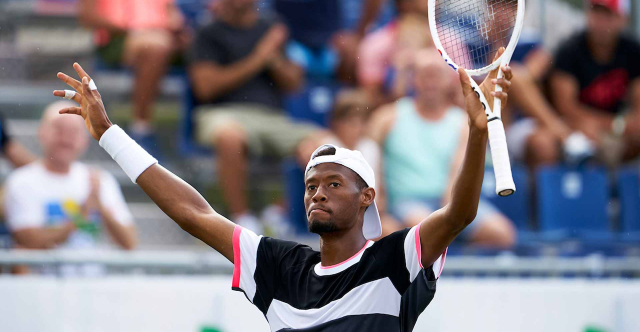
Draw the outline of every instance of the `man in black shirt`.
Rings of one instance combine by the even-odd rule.
[[[306,160],[315,147],[319,131],[315,126],[290,120],[282,110],[283,93],[294,91],[301,86],[304,74],[302,69],[287,59],[283,51],[288,35],[286,27],[272,18],[260,16],[255,6],[255,0],[223,0],[217,3],[216,20],[199,31],[192,48],[189,73],[196,99],[203,105],[197,109],[195,114],[196,138],[200,144],[213,146],[217,153],[218,171],[224,195],[234,221],[254,229],[259,228],[256,218],[249,212],[246,191],[247,154],[238,151],[247,151],[253,155],[269,154],[277,157],[298,156],[300,160]]]
[[[601,150],[607,150],[602,143],[607,141],[606,137],[617,137],[623,144],[622,157],[627,160],[640,154],[640,60],[640,44],[623,33],[628,21],[630,4],[628,0],[588,0],[587,17],[587,28],[563,43],[556,55],[554,63],[555,69],[551,78],[552,98],[558,110],[570,125],[583,132],[598,144]]]
[[[131,179],[141,187],[157,205],[184,229],[212,247],[235,264],[231,287],[244,292],[247,297],[267,318],[272,331],[337,332],[411,332],[419,316],[433,299],[437,281],[444,265],[448,245],[475,218],[483,180],[488,122],[482,106],[471,87],[469,77],[462,68],[459,74],[468,116],[469,136],[464,160],[452,190],[450,203],[414,227],[396,232],[375,242],[381,233],[380,219],[375,201],[375,175],[360,152],[325,145],[317,149],[307,165],[304,180],[306,188],[304,198],[309,230],[320,235],[320,252],[301,244],[264,237],[233,223],[213,210],[197,191],[161,166],[120,128],[110,122],[95,84],[79,65],[74,64],[82,83],[62,73],[57,76],[77,91],[72,98],[82,106],[63,109],[61,113],[82,115],[90,133],[123,169]],[[511,68],[504,67],[505,78],[496,80],[498,69],[488,75],[481,87],[490,104],[495,96],[505,103],[512,76]],[[73,91],[56,90],[53,95],[63,97]],[[503,87],[504,92],[494,92],[493,82]]]

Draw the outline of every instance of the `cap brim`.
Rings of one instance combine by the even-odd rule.
[[[364,216],[363,229],[363,234],[365,239],[369,240],[379,238],[382,234],[382,230],[381,221],[377,205],[374,200],[374,202],[366,211]]]

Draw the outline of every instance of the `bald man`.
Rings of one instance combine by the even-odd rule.
[[[469,134],[467,114],[452,103],[448,93],[451,88],[450,71],[435,48],[427,48],[419,51],[415,58],[415,78],[413,83],[416,93],[415,98],[405,97],[393,103],[383,106],[372,115],[370,133],[383,149],[384,177],[389,209],[396,218],[402,222],[402,227],[410,227],[418,224],[432,213],[448,203],[454,180],[463,161]],[[488,247],[503,248],[511,247],[515,241],[515,231],[510,221],[486,201],[481,198],[475,221],[461,233],[461,237],[469,242]]]
[[[105,231],[119,247],[126,249],[134,249],[137,239],[132,216],[128,209],[119,186],[114,177],[104,171],[95,169],[77,161],[88,147],[89,141],[82,119],[78,117],[69,117],[58,114],[58,110],[76,105],[68,101],[61,101],[49,105],[44,111],[38,132],[38,136],[43,152],[43,158],[20,168],[14,171],[7,180],[5,204],[7,222],[17,246],[30,249],[42,249],[61,248],[76,249],[95,248],[100,234]]]

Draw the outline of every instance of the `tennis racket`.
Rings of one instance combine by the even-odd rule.
[[[523,23],[525,10],[525,0],[429,0],[428,9],[430,30],[435,45],[447,64],[456,71],[460,67],[464,67],[470,78],[472,87],[480,99],[488,118],[489,140],[496,181],[496,193],[501,196],[508,196],[514,193],[516,189],[513,181],[507,147],[504,126],[501,119],[501,99],[494,98],[493,108],[489,105],[480,88],[473,78],[485,75],[492,71],[509,63],[519,39]],[[501,46],[505,48],[504,53],[494,61],[494,56]],[[498,79],[504,77],[501,68],[498,72]],[[495,91],[501,91],[501,87],[496,84]]]

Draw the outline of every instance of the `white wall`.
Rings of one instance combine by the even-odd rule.
[[[115,277],[100,279],[61,279],[36,277],[22,278],[0,277],[0,330],[10,332],[36,331],[65,332],[169,331],[196,332],[206,325],[218,326],[226,332],[269,331],[265,319],[246,299],[243,294],[230,290],[230,277]],[[420,319],[415,331],[443,332],[448,331],[563,331],[583,331],[587,325],[600,326],[607,331],[626,332],[640,331],[640,281],[587,280],[449,279],[440,280],[436,297]]]

